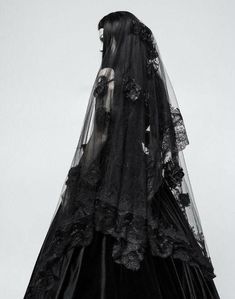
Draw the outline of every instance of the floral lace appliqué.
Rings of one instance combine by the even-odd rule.
[[[140,97],[142,89],[140,85],[136,82],[134,78],[126,77],[128,78],[123,78],[123,91],[125,95],[126,98],[129,99],[134,102],[135,101]]]
[[[153,59],[149,59],[148,58],[146,67],[147,71],[147,75],[149,76],[153,76],[157,74],[159,69],[159,61],[158,57]]]
[[[180,112],[179,108],[175,107],[174,108],[171,104],[170,106],[171,110],[171,114],[173,121],[176,137],[177,146],[178,150],[183,150],[189,143],[189,141],[185,127],[182,115]]]
[[[158,53],[156,47],[153,35],[151,30],[145,25],[141,22],[136,20],[132,20],[132,24],[131,31],[132,33],[139,36],[142,41],[146,43],[148,51],[148,58],[151,59],[155,59],[157,56],[158,58]]]
[[[109,79],[106,76],[102,75],[100,76],[99,77],[97,83],[94,89],[93,94],[95,97],[102,96],[104,96],[106,93],[108,89],[108,83],[114,80],[114,79],[107,80]]]
[[[122,81],[123,91],[125,98],[130,100],[133,102],[134,102],[139,99],[141,99],[143,100],[146,107],[148,106],[149,96],[149,92],[145,90],[136,82],[135,78],[129,77],[131,76],[125,76]]]
[[[187,134],[182,116],[179,109],[180,108],[174,107],[170,104],[171,114],[175,135],[175,141],[176,149],[177,151],[181,151],[189,144],[189,140]],[[171,146],[170,135],[170,128],[168,127],[164,129],[163,136],[162,149],[166,152],[167,152]]]
[[[136,20],[132,20],[132,24],[131,31],[134,34],[139,36],[140,40],[142,40],[146,45],[147,50],[146,65],[146,71],[148,76],[151,77],[157,74],[160,66],[159,57],[159,55],[156,46],[156,42],[153,35],[151,30],[144,24],[141,22]]]

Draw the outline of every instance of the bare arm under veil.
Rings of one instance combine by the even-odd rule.
[[[68,249],[75,246],[85,246],[90,244],[95,229],[110,235],[116,239],[112,254],[115,261],[133,270],[138,270],[147,246],[150,245],[152,254],[164,257],[174,253],[174,257],[201,265],[204,273],[210,277],[215,277],[209,253],[204,236],[184,158],[183,151],[189,142],[184,123],[177,100],[155,39],[150,29],[129,12],[119,12],[123,22],[119,22],[119,14],[109,15],[100,21],[99,28],[104,28],[104,44],[101,64],[92,87],[79,139],[71,165],[62,188],[59,200],[51,222],[51,229],[46,238],[52,242],[46,247],[46,254],[58,258]],[[172,197],[176,210],[181,210],[182,218],[178,219],[179,227],[166,223],[158,208],[162,195],[167,189]]]

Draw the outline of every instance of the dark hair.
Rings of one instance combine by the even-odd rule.
[[[104,28],[106,22],[107,23],[115,23],[115,21],[121,22],[120,21],[126,22],[126,21],[131,19],[135,20],[139,20],[138,19],[135,15],[130,12],[126,11],[115,11],[117,12],[112,12],[106,15],[99,21],[98,26],[98,31],[100,28]]]
[[[102,61],[101,66],[102,68],[109,67],[113,68],[116,74],[116,79],[119,73],[128,72],[129,68],[130,69],[134,70],[137,75],[141,66],[144,62],[143,61],[147,55],[147,48],[145,44],[139,38],[139,34],[133,34],[133,23],[139,24],[142,23],[135,15],[130,12],[126,11],[115,11],[117,12],[112,12],[106,15],[99,21],[98,26],[98,30],[102,28],[104,29],[103,34],[103,42]],[[135,76],[134,72],[132,75]],[[135,66],[133,69],[133,64]]]

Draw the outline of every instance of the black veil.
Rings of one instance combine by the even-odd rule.
[[[103,48],[101,64],[95,78],[91,91],[78,144],[62,189],[57,207],[51,222],[51,228],[44,243],[45,255],[41,257],[42,272],[59,259],[66,250],[75,246],[87,246],[91,242],[95,229],[113,236],[116,241],[112,253],[114,260],[132,270],[138,270],[144,257],[146,246],[150,245],[152,254],[165,257],[174,252],[174,257],[188,261],[193,264],[200,264],[206,275],[215,277],[212,265],[190,183],[183,152],[189,142],[184,123],[169,77],[165,68],[155,39],[150,29],[131,13],[126,11],[117,11],[104,16],[98,24],[98,29],[103,28]],[[185,230],[180,230],[172,224],[167,224],[159,215],[158,203],[163,185],[167,187],[172,196],[174,196],[175,208],[181,210],[185,220]],[[50,257],[49,261],[45,256]]]

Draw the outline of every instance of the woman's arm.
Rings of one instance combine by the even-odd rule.
[[[114,70],[111,68],[104,68],[100,70],[97,81],[96,86],[94,90],[94,94],[96,98],[95,106],[94,125],[92,133],[88,142],[85,146],[84,152],[79,162],[82,172],[85,173],[88,171],[93,162],[97,159],[107,139],[108,135],[108,130],[110,118],[113,97],[114,87]]]

